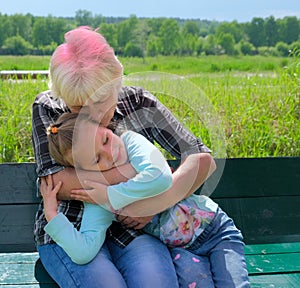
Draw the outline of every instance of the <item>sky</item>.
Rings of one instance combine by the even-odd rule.
[[[74,17],[77,10],[86,10],[92,13],[93,16],[97,15],[117,17],[128,17],[133,14],[139,17],[160,17],[207,20],[249,22],[255,17],[267,18],[272,15],[276,18],[283,18],[286,16],[295,16],[300,18],[300,0],[200,0],[104,0],[48,0],[44,1],[38,0],[1,0],[0,5],[0,13],[9,15],[30,13],[34,16],[37,16]]]

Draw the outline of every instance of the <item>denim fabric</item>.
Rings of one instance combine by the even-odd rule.
[[[108,246],[114,263],[122,274],[129,288],[160,288],[158,287],[167,288],[174,288],[178,287],[178,282],[170,254],[166,246],[162,242],[150,235],[143,235],[136,238],[125,248],[121,248],[113,242],[108,242]]]
[[[231,218],[230,218],[219,207],[214,219],[204,231],[194,242],[188,249],[178,248],[172,248],[170,249],[175,267],[177,272],[180,287],[188,287],[192,288],[196,287],[215,288],[242,288],[250,287],[244,252],[244,246],[242,234],[235,226]]]
[[[115,288],[122,287],[137,288],[170,287],[174,288],[178,287],[178,282],[174,266],[167,247],[157,239],[149,235],[142,235],[133,240],[130,244],[123,248],[108,239],[94,260],[85,265],[78,265],[74,263],[61,247],[56,244],[49,244],[38,246],[38,251],[42,262],[47,271],[58,284],[61,288],[70,287],[90,288],[93,287],[111,287]]]
[[[74,263],[61,247],[56,244],[47,244],[45,245],[41,245],[37,247],[41,260],[45,268],[48,272],[61,288],[73,288],[77,287],[84,288],[92,288],[90,287],[105,288],[110,287],[123,288],[127,287],[123,277],[112,262],[107,246],[105,244],[98,254],[92,261],[85,265],[79,265]]]

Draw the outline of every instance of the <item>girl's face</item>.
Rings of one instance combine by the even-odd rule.
[[[84,123],[79,124],[78,128],[78,132],[77,136],[76,143],[74,143],[72,152],[75,166],[85,170],[102,171],[108,170],[115,167],[122,165],[126,163],[128,158],[125,146],[123,142],[120,137],[114,134],[111,130],[104,127],[98,125],[89,121],[84,121]]]

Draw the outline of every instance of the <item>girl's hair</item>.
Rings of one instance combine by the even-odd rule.
[[[115,89],[114,93],[118,93],[121,88],[122,82],[123,67],[116,57],[112,48],[101,34],[96,31],[91,30],[90,27],[83,26],[70,31],[65,34],[65,43],[57,47],[51,58],[49,70],[50,78],[49,87],[52,91],[54,97],[62,98],[68,106],[81,106],[91,97],[97,100],[102,100],[109,95],[106,90]]]
[[[88,114],[81,113],[65,113],[60,115],[58,119],[48,127],[46,131],[48,139],[49,152],[53,159],[58,163],[64,166],[74,166],[74,163],[72,155],[72,147],[76,142],[79,124],[86,122],[90,122],[99,125],[98,123],[90,119]],[[124,131],[122,124],[115,122],[111,122],[107,128],[113,130],[117,135],[121,135]]]
[[[74,166],[72,155],[72,149],[73,141],[75,141],[76,133],[76,127],[80,121],[88,121],[88,115],[81,113],[80,114],[74,113],[65,113],[60,116],[55,123],[50,124],[46,132],[48,137],[49,145],[49,152],[56,162],[64,166]]]

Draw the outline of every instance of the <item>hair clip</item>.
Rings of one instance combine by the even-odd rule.
[[[51,125],[46,128],[46,133],[49,137],[52,134],[57,134],[58,132],[58,128],[63,124],[61,123],[56,124],[58,123],[54,124],[49,124]]]
[[[58,132],[58,128],[54,126],[50,127],[50,132],[53,134],[57,134]]]

